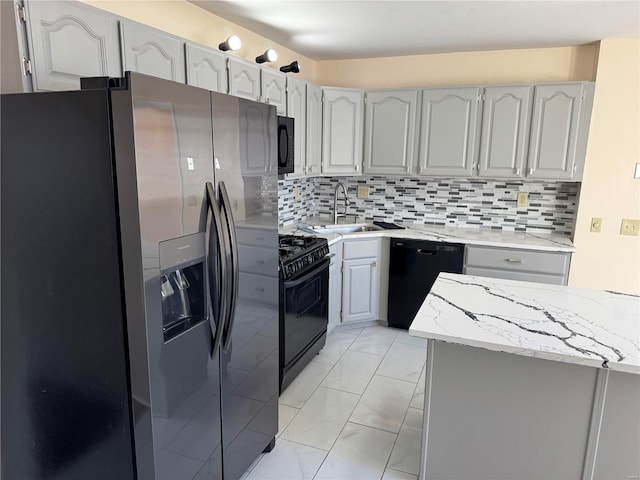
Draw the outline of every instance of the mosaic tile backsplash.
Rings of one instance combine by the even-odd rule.
[[[579,184],[575,183],[491,180],[477,179],[438,179],[430,178],[365,176],[361,177],[319,177],[308,179],[287,180],[279,182],[279,220],[281,225],[295,223],[311,215],[331,216],[333,212],[333,191],[339,180],[346,185],[350,202],[348,214],[357,214],[359,221],[383,221],[498,229],[536,233],[555,233],[572,236],[576,215]],[[528,207],[518,209],[516,202],[518,192],[528,192]],[[369,199],[357,199],[357,188],[360,184],[370,186]],[[295,202],[293,193],[295,186],[299,186],[304,194],[301,202]]]

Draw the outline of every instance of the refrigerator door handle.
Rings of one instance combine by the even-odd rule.
[[[220,195],[220,203],[221,207],[224,211],[224,215],[227,223],[227,232],[229,241],[227,245],[230,261],[228,265],[231,273],[231,287],[227,311],[228,319],[225,330],[223,332],[222,345],[226,353],[230,347],[231,343],[231,334],[233,327],[238,294],[239,274],[239,270],[238,249],[235,228],[235,224],[226,187],[223,181],[220,181],[218,186]]]
[[[207,253],[207,264],[208,286],[211,306],[212,310],[209,317],[210,327],[213,338],[212,352],[212,358],[216,354],[221,341],[224,323],[228,308],[226,299],[227,295],[226,291],[227,285],[226,279],[228,266],[227,264],[226,245],[224,241],[224,234],[220,212],[220,208],[216,199],[214,187],[211,182],[206,182],[206,193],[208,209],[211,213],[211,224],[216,228],[217,246],[213,236],[213,232],[209,232],[208,248]],[[216,254],[216,249],[219,254],[221,276],[216,279],[216,265],[213,259]],[[215,312],[216,299],[217,305],[218,321],[216,326]],[[214,283],[217,287],[217,291],[214,291]]]

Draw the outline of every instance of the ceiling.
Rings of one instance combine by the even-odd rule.
[[[251,30],[314,60],[327,60],[470,51],[583,45],[605,38],[619,38],[640,37],[640,1],[593,0],[549,1],[450,1],[359,0],[353,1],[331,0],[190,0],[195,4],[217,15]]]

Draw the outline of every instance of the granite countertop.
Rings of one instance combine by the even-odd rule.
[[[569,238],[556,234],[535,234],[522,232],[430,225],[405,225],[406,229],[388,230],[378,230],[366,232],[318,235],[327,239],[330,245],[342,239],[359,239],[377,237],[387,237],[416,239],[473,245],[526,249],[531,250],[574,253],[575,249]],[[330,224],[333,220],[320,217],[313,217],[304,221],[299,225],[317,225]],[[279,228],[280,233],[309,235],[309,232],[297,231],[298,224]]]
[[[491,350],[594,367],[607,367],[612,370],[640,374],[640,296],[570,287],[453,274],[441,273],[416,316],[409,330],[410,335]]]

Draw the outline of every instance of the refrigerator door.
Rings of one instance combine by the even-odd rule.
[[[216,204],[209,207],[205,185],[213,183],[212,122],[208,91],[138,74],[128,74],[128,89],[112,89],[113,121],[120,214],[132,390],[134,401],[134,432],[139,475],[159,480],[222,479],[221,458],[219,363],[217,348],[220,339],[226,253]],[[150,463],[154,465],[155,477],[144,467]],[[153,433],[152,440],[148,437],[149,423]]]
[[[1,196],[0,203],[2,258],[1,347],[1,433],[2,455],[0,477],[4,479],[59,480],[109,479],[124,480],[135,478],[135,461],[132,449],[124,308],[110,131],[108,90],[8,95],[1,96]]]
[[[222,385],[222,431],[224,478],[239,479],[260,453],[273,447],[278,424],[278,319],[277,180],[276,139],[277,115],[275,107],[212,92],[215,167],[219,201],[226,232],[229,277],[232,288],[226,293],[229,306],[220,352]]]

